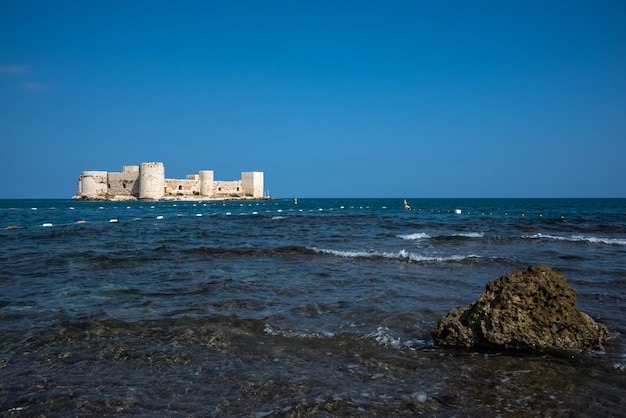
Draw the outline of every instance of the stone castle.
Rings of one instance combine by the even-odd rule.
[[[202,170],[197,174],[186,175],[186,179],[165,179],[163,162],[145,162],[137,166],[124,166],[122,172],[93,171],[83,171],[78,180],[77,194],[73,199],[96,200],[129,200],[144,199],[148,200],[177,199],[252,199],[263,198],[264,172],[242,172],[241,179],[233,181],[215,181],[213,170]]]

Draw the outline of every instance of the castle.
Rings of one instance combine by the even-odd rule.
[[[194,198],[201,199],[248,199],[263,198],[264,177],[263,172],[242,172],[241,179],[234,181],[215,181],[213,170],[202,170],[197,174],[186,175],[186,179],[165,179],[163,162],[144,162],[137,166],[124,166],[122,172],[93,171],[83,171],[78,180],[77,194],[73,199],[96,200],[129,200],[144,199],[149,200]]]

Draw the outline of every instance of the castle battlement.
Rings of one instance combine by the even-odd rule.
[[[233,181],[215,181],[213,170],[202,170],[197,174],[188,174],[185,179],[166,179],[163,162],[144,162],[137,166],[123,166],[122,172],[92,171],[83,171],[78,180],[77,194],[73,199],[96,200],[129,200],[144,199],[148,200],[175,199],[252,199],[264,198],[264,172],[241,172],[241,179]]]

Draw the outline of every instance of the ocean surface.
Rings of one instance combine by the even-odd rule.
[[[400,199],[285,199],[253,201],[159,202],[83,202],[67,200],[0,200],[0,416],[234,416],[238,417],[291,416],[512,416],[626,417],[626,199],[407,199],[412,208],[406,211]],[[578,307],[609,328],[612,338],[602,352],[559,356],[537,353],[507,353],[435,347],[430,333],[438,319],[457,307],[469,305],[484,292],[486,283],[510,272],[541,263],[561,271],[578,294]]]

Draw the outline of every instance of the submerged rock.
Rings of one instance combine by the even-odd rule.
[[[452,346],[514,350],[579,351],[602,350],[603,344],[609,337],[608,329],[603,325],[596,323],[590,316],[577,309],[577,293],[571,288],[562,274],[546,266],[532,266],[525,270],[509,273],[486,285],[486,292],[468,307],[455,309],[441,319],[432,333],[436,344],[444,346]]]

